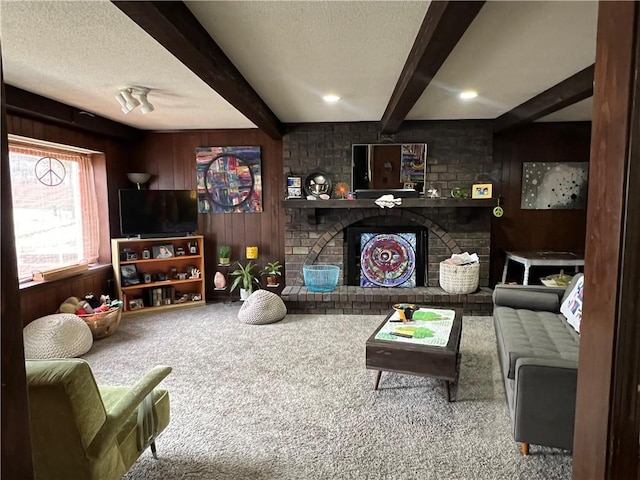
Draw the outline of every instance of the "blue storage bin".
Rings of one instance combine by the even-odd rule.
[[[316,265],[303,266],[303,273],[305,285],[306,285],[309,292],[330,292],[334,290],[338,283],[340,270],[340,267],[333,265],[318,264]]]

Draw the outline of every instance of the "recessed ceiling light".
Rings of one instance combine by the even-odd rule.
[[[464,91],[460,93],[459,97],[462,99],[466,100],[475,98],[478,96],[477,92],[469,90],[468,91]]]
[[[333,94],[327,94],[322,97],[325,102],[330,103],[334,103],[338,102],[341,98],[340,96]]]

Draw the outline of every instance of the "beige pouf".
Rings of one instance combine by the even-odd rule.
[[[83,319],[74,314],[61,313],[49,315],[35,320],[27,325],[23,330],[25,359],[71,358],[79,356],[89,351],[93,343],[93,336],[90,328]]]
[[[243,323],[256,325],[273,323],[281,320],[286,316],[287,310],[283,300],[276,294],[263,290],[257,290],[250,295],[244,302],[241,307],[238,314],[238,319]]]

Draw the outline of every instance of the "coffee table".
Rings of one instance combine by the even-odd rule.
[[[456,399],[461,356],[460,351],[460,345],[462,330],[462,318],[461,311],[457,309],[444,310],[456,314],[445,346],[424,345],[402,341],[401,337],[396,340],[388,340],[376,338],[377,334],[388,324],[396,312],[392,311],[366,341],[366,368],[377,370],[374,386],[374,390],[378,390],[382,371],[392,372],[437,378],[443,381],[447,399],[450,403]],[[421,307],[436,312],[440,310],[430,307]],[[403,326],[402,322],[398,323],[393,321],[394,325]],[[403,325],[412,325],[412,323],[407,323]]]

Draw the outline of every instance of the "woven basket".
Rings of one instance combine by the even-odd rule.
[[[118,328],[121,318],[122,312],[122,308],[118,307],[114,307],[106,311],[89,314],[77,315],[82,318],[90,328],[94,339],[100,339],[108,336],[114,333]]]
[[[466,294],[471,293],[477,290],[479,282],[479,275],[480,267],[479,263],[475,263],[466,265],[454,265],[444,261],[440,262],[439,281],[441,288],[450,294]]]

